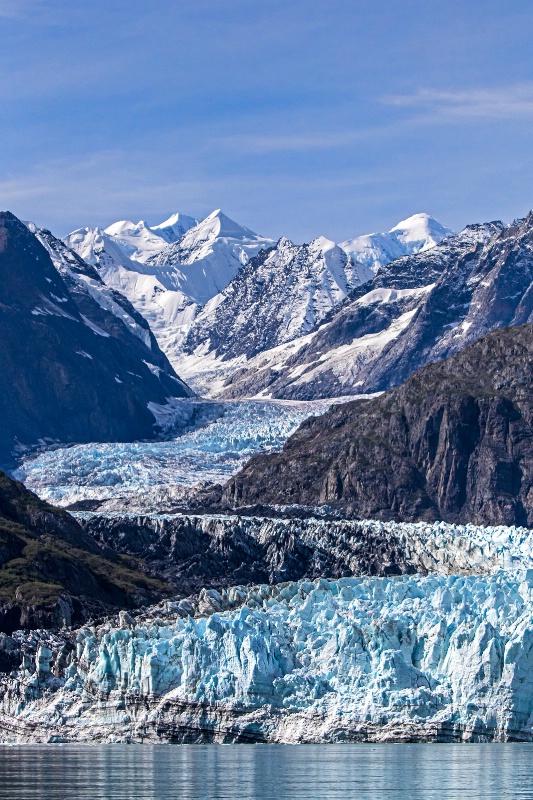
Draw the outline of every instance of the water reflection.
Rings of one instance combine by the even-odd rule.
[[[81,746],[69,745],[0,747],[0,800],[55,800],[69,798],[76,800],[120,799],[151,800],[277,800],[287,798],[294,800],[327,800],[351,798],[398,800],[437,800],[479,798],[533,798],[531,779],[533,747],[528,745],[368,745],[293,746],[273,745],[207,746],[129,746],[121,745]]]

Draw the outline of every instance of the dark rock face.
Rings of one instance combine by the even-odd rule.
[[[266,504],[330,504],[357,518],[394,519],[408,521],[441,519],[452,522],[533,525],[533,325],[526,325],[492,332],[446,361],[421,369],[404,384],[375,399],[339,405],[321,417],[307,420],[288,441],[281,453],[253,458],[225,487],[224,500],[232,507]]]
[[[172,584],[179,595],[194,594],[205,588],[219,589],[233,586],[265,583],[272,584],[306,577],[312,579],[325,575],[336,577],[359,575],[388,575],[407,574],[424,570],[397,533],[370,531],[365,524],[343,520],[323,522],[312,519],[275,519],[255,517],[182,515],[163,518],[147,516],[110,516],[94,514],[82,522],[84,529],[100,544],[120,553],[141,559],[150,566],[151,571]]]
[[[114,338],[122,341],[126,347],[136,349],[140,341],[149,351],[148,362],[161,370],[164,375],[176,377],[168,359],[160,349],[147,321],[121,293],[105,285],[97,270],[45,229],[35,229],[35,235],[47,250],[55,267],[60,274],[82,314],[91,319],[98,314],[97,324]],[[95,296],[101,299],[95,304]],[[136,340],[132,340],[132,332]]]
[[[144,574],[135,560],[121,558],[108,548],[98,545],[67,512],[55,508],[40,500],[20,483],[0,472],[0,632],[8,633],[21,628],[54,628],[82,623],[92,616],[100,616],[106,612],[125,607],[130,608],[159,599],[169,590],[167,585]],[[0,671],[2,657],[0,652]]]
[[[190,394],[157,346],[145,323],[123,298],[114,293],[114,300],[95,271],[46,232],[42,234],[47,249],[29,229],[9,212],[0,215],[0,372],[2,383],[0,395],[0,463],[11,464],[14,449],[21,446],[31,446],[42,439],[83,442],[149,438],[155,435],[155,418],[148,407],[150,401],[163,405],[169,397],[182,397]],[[62,275],[51,260],[50,252],[62,247]]]
[[[527,218],[499,231],[487,243],[480,243],[476,249],[450,262],[442,276],[425,299],[409,327],[389,345],[368,371],[363,386],[363,391],[379,391],[399,384],[416,370],[429,363],[437,362],[454,354],[492,330],[507,326],[517,326],[533,322],[533,211]]]
[[[263,250],[240,269],[236,276],[221,293],[215,308],[204,307],[191,329],[184,344],[184,352],[193,353],[197,347],[209,341],[209,350],[223,360],[244,356],[251,358],[261,352],[294,339],[309,332],[339,300],[362,281],[360,273],[366,272],[361,265],[356,269],[345,252],[339,247],[332,248],[334,267],[329,266],[319,244],[315,242],[298,246],[286,239],[281,239],[276,246]]]

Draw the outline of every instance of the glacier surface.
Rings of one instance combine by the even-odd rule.
[[[324,413],[332,404],[349,398],[304,402],[255,400],[230,402],[213,405],[221,414],[210,423],[171,440],[127,443],[91,443],[49,450],[23,460],[13,475],[42,498],[60,505],[68,505],[79,500],[94,499],[103,500],[114,497],[141,494],[147,499],[163,487],[192,485],[199,482],[226,482],[253,454],[280,450],[286,440],[306,417]],[[153,410],[157,414],[164,414],[163,407]]]

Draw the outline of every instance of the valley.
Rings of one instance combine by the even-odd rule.
[[[321,236],[306,244],[266,239],[216,211],[202,220],[176,213],[159,225],[121,221],[102,229],[84,227],[61,239],[6,212],[0,219],[0,341],[6,388],[0,401],[0,692],[0,742],[178,742],[533,741],[532,694],[529,686],[533,559],[532,429],[533,218],[471,225],[456,234],[424,213],[411,216],[391,230],[336,243]]]

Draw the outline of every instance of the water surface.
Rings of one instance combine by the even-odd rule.
[[[447,800],[533,798],[533,746],[516,744],[506,745],[369,745],[316,745],[298,746],[276,745],[197,746],[57,745],[0,747],[0,800],[7,800],[87,800],[111,799],[160,800],[316,800],[355,798],[382,800]]]

